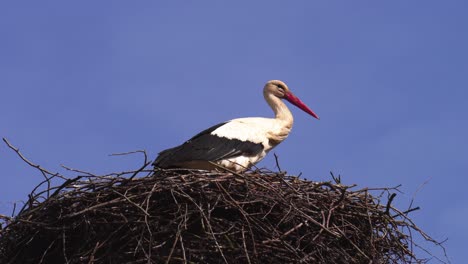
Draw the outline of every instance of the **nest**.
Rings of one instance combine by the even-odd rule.
[[[138,170],[101,176],[79,171],[79,176],[72,178],[63,178],[63,183],[53,187],[48,176],[40,186],[44,187],[42,191],[37,188],[32,192],[27,203],[14,218],[3,217],[5,226],[0,232],[0,263],[418,263],[426,261],[414,255],[412,233],[416,233],[436,243],[416,226],[407,215],[412,209],[403,212],[392,206],[394,188],[363,189],[342,185],[335,177],[333,182],[314,182],[280,172],[258,170],[245,173],[170,170],[148,171],[144,169],[149,162],[145,162],[144,166]],[[46,175],[59,176],[36,166]]]

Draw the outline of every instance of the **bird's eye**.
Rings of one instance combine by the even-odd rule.
[[[286,91],[285,90],[282,86],[278,86],[278,89],[282,92]]]

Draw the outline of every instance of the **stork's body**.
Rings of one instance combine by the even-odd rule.
[[[153,164],[155,167],[164,168],[184,168],[203,169],[210,170],[215,169],[219,166],[239,172],[244,171],[264,158],[269,151],[284,140],[288,136],[293,124],[293,117],[290,111],[281,99],[285,99],[300,108],[304,111],[317,118],[318,116],[289,91],[288,87],[283,82],[276,80],[268,82],[264,88],[264,95],[265,99],[275,113],[275,118],[265,118],[255,117],[234,119],[230,121],[216,125],[201,132],[180,146],[162,151]]]

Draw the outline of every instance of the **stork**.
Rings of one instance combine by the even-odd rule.
[[[293,124],[293,118],[292,114],[282,99],[286,100],[310,115],[318,119],[320,118],[307,106],[289,90],[288,86],[284,82],[277,80],[271,80],[266,83],[263,90],[263,94],[266,101],[272,109],[276,118],[265,118],[259,117],[239,118],[215,125],[199,133],[181,145],[160,152],[156,160],[154,161],[153,166],[164,169],[169,168],[186,168],[191,169],[214,170],[221,167],[238,172],[243,172],[264,158],[268,152],[284,140],[290,132]]]

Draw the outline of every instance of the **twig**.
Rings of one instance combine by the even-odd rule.
[[[385,212],[386,215],[389,215],[389,211],[390,211],[391,204],[393,200],[396,196],[396,193],[392,193],[389,198],[387,204]]]
[[[275,152],[274,155],[276,166],[279,172],[282,172],[282,170],[279,164],[279,160],[277,155],[276,154]]]

